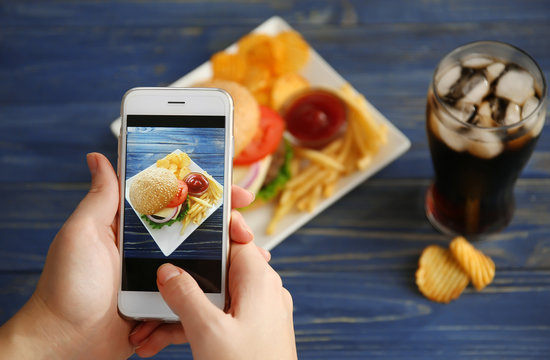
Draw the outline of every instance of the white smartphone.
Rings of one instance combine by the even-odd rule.
[[[118,243],[121,259],[121,282],[118,298],[119,312],[125,317],[135,319],[160,319],[166,321],[178,321],[177,317],[166,304],[158,291],[156,277],[158,267],[165,263],[171,263],[184,269],[192,275],[212,302],[223,310],[226,300],[226,276],[228,261],[230,203],[233,148],[233,102],[228,93],[220,89],[200,88],[133,88],[122,99],[118,170],[120,186],[120,203],[118,229]]]

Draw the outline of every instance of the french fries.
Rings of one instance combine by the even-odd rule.
[[[266,230],[267,234],[273,234],[276,230],[277,225],[284,216],[291,212],[295,203],[297,210],[311,212],[322,198],[326,198],[332,195],[338,181],[343,177],[355,171],[362,170],[369,166],[373,157],[382,145],[387,144],[387,128],[376,121],[370,112],[364,97],[354,92],[350,85],[346,84],[338,93],[348,106],[350,110],[347,126],[344,134],[339,138],[320,150],[302,148],[296,147],[297,165],[293,165],[292,178],[283,189],[276,205],[274,214]]]
[[[206,192],[199,197],[189,195],[188,198],[190,202],[190,207],[186,216],[183,221],[183,226],[180,233],[183,233],[190,222],[192,222],[198,226],[206,216],[208,212],[221,198],[223,194],[223,189],[207,172],[203,173],[209,181],[209,186]]]

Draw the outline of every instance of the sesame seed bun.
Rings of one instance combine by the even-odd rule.
[[[234,121],[235,157],[248,145],[255,135],[258,130],[259,126],[260,115],[258,103],[248,89],[238,83],[230,81],[214,79],[194,85],[196,87],[219,88],[228,92],[233,99],[234,105]]]
[[[170,170],[156,167],[151,167],[138,174],[133,180],[130,186],[129,193],[130,201],[137,212],[147,215],[153,214],[161,210],[176,196],[178,189],[178,181],[176,177]]]

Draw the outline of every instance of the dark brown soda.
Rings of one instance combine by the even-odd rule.
[[[454,233],[468,235],[487,233],[497,231],[503,228],[510,222],[514,209],[514,185],[522,170],[528,161],[533,151],[539,136],[532,137],[529,133],[525,134],[520,138],[512,140],[503,139],[504,148],[500,154],[490,159],[483,159],[471,154],[466,150],[459,152],[452,149],[433,133],[430,118],[432,111],[438,111],[437,107],[432,109],[434,100],[432,93],[427,102],[427,131],[433,166],[435,174],[435,179],[427,195],[427,209],[438,223]]]

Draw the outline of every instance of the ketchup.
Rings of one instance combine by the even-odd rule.
[[[209,182],[206,177],[202,174],[197,172],[191,172],[185,177],[184,181],[188,187],[188,193],[194,196],[200,196],[205,193],[209,186]]]
[[[346,120],[346,106],[340,98],[330,92],[318,89],[303,93],[296,98],[286,107],[283,116],[287,124],[287,129],[295,138],[306,146],[318,147],[323,145],[334,139],[339,133]]]

